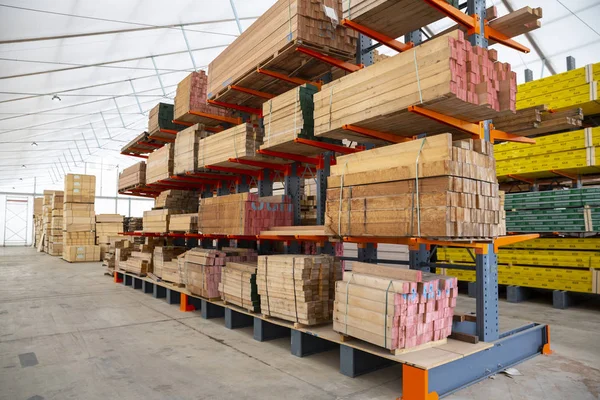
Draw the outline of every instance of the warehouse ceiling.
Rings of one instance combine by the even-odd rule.
[[[148,111],[159,101],[172,103],[177,83],[195,69],[202,69],[276,0],[178,0],[167,2],[159,0],[130,1],[114,0],[42,2],[33,0],[0,0],[0,191],[32,191],[35,176],[38,189],[55,181],[67,170],[82,172],[83,161],[97,167],[129,166],[137,160],[118,154],[121,147],[146,128]],[[578,66],[600,61],[600,1],[584,0],[488,0],[488,6],[497,5],[500,15],[527,5],[544,9],[543,27],[526,37],[522,36],[515,39],[535,50],[526,55],[497,45],[500,60],[510,62],[522,81],[524,68],[532,69],[535,78],[566,71],[565,58],[570,55],[576,58]],[[447,19],[426,28],[431,33],[438,32],[454,24]],[[379,48],[383,53],[394,54],[389,49]]]

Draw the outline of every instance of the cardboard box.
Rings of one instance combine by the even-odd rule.
[[[80,246],[63,246],[63,259],[70,262],[87,262],[100,261],[100,246],[92,245],[84,245]]]
[[[38,197],[40,198],[34,198],[34,215],[40,215],[42,214],[44,198],[42,197]]]
[[[92,175],[67,174],[65,178],[64,203],[89,203],[93,204],[95,200],[96,177]]]
[[[63,246],[88,245],[95,245],[95,232],[69,232],[63,231]]]

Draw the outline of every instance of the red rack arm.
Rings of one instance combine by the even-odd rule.
[[[298,46],[296,50],[317,59],[339,68],[349,72],[355,72],[365,67],[363,64],[358,65],[354,64],[341,60],[335,58],[311,49],[302,46]]]
[[[414,140],[412,137],[405,137],[384,132],[376,131],[371,129],[360,127],[353,125],[346,124],[342,126],[343,129],[370,137],[390,142],[391,143],[401,143],[408,142]]]
[[[399,52],[403,52],[408,50],[414,47],[414,44],[411,42],[405,44],[393,38],[378,32],[363,25],[357,23],[353,21],[346,19],[342,19],[341,25],[348,27],[360,33],[385,45],[390,48]]]
[[[311,146],[323,149],[328,151],[332,151],[344,154],[350,154],[362,151],[364,149],[346,147],[346,146],[337,145],[329,143],[312,140],[301,138],[296,138],[293,142]]]
[[[207,100],[208,103],[217,106],[231,109],[257,115],[262,118],[262,110],[260,109],[244,106],[236,104],[223,102],[214,100]]]
[[[287,169],[285,165],[278,164],[261,161],[251,160],[247,160],[236,158],[229,158],[228,160],[229,162],[238,163],[242,165],[246,165],[261,168],[265,168],[280,171],[286,171]]]
[[[256,90],[242,87],[235,85],[231,85],[227,87],[230,89],[245,93],[250,94],[254,96],[259,97],[266,99],[271,99],[277,96],[269,93]]]
[[[260,149],[256,151],[259,154],[295,161],[308,164],[318,165],[322,162],[319,157],[311,157],[294,154],[269,150],[264,150]]]
[[[300,78],[292,77],[274,71],[266,70],[258,67],[257,72],[262,74],[291,83],[298,85],[309,84],[317,86],[320,91],[322,84],[319,82],[314,82],[306,80]]]
[[[213,120],[232,124],[235,125],[241,124],[243,122],[240,118],[236,118],[216,115],[214,114],[206,113],[198,111],[190,110],[189,113],[193,115],[200,116],[206,118],[213,119]]]

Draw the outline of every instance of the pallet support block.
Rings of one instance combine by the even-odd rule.
[[[202,300],[198,298],[187,295],[187,301],[188,305],[190,305],[194,306],[196,311],[201,311],[202,307]]]
[[[506,287],[507,291],[507,301],[513,303],[518,303],[524,301],[531,296],[531,290],[527,288],[519,286],[510,285]]]
[[[181,300],[181,293],[167,288],[166,291],[166,302],[169,304],[179,304]]]
[[[132,284],[132,280],[133,280],[132,276],[126,275],[124,273],[123,278],[123,285],[127,286],[131,286]]]
[[[166,296],[166,289],[165,287],[154,284],[153,291],[153,297],[158,298],[165,298]]]
[[[202,299],[201,302],[201,314],[202,318],[207,319],[216,318],[220,318],[224,317],[224,307],[214,304]]]
[[[291,329],[287,327],[271,323],[257,317],[254,317],[254,332],[253,336],[255,340],[262,342],[285,337],[289,336]]]
[[[154,288],[154,284],[150,282],[146,281],[142,281],[142,289],[143,293],[149,293],[147,294],[153,293]]]
[[[132,285],[134,289],[140,289],[142,288],[142,284],[143,280],[135,277],[132,277],[133,280]]]
[[[303,357],[322,352],[330,350],[336,347],[337,343],[326,340],[314,335],[295,330],[291,330],[291,354],[298,357]]]
[[[569,306],[571,302],[571,298],[570,294],[566,291],[558,290],[554,290],[553,293],[553,308],[562,309],[567,309]]]
[[[396,364],[394,361],[384,358],[344,345],[340,345],[340,372],[344,375],[352,378],[383,368]]]
[[[236,311],[229,308],[225,308],[224,312],[225,320],[225,327],[229,329],[234,329],[251,326],[253,325],[253,317],[249,315],[242,313]]]

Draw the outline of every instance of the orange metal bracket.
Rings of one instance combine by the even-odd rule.
[[[179,125],[186,126],[188,127],[193,125],[195,124],[190,122],[178,120],[172,120],[172,123]]]
[[[513,179],[533,185],[535,184],[535,180],[519,176],[520,175],[508,174],[508,178],[509,177]]]
[[[520,235],[503,236],[499,237],[494,240],[494,250],[497,254],[498,248],[525,241],[535,239],[541,236],[538,234],[524,234]]]
[[[170,129],[164,129],[163,128],[159,129],[159,132],[164,133],[165,133],[173,135],[177,135],[178,133],[178,131]]]
[[[554,353],[551,349],[550,330],[550,326],[548,325],[545,326],[547,343],[544,344],[542,348],[542,354],[545,355],[550,355]]]
[[[229,89],[249,94],[258,97],[269,99],[276,97],[277,96],[270,93],[269,93],[243,87],[235,85],[232,85],[228,86]]]
[[[468,29],[468,34],[470,35],[475,33],[482,34],[480,27],[480,20],[478,15],[469,16],[453,6],[444,0],[423,0],[428,4],[458,23]],[[508,47],[525,53],[529,53],[530,49],[522,45],[505,35],[489,26],[487,19],[484,23],[484,29],[483,36],[487,39],[491,39]]]
[[[188,304],[188,295],[181,292],[180,297],[180,311],[183,312],[190,312],[195,310],[194,306],[190,304]]]
[[[243,122],[241,118],[235,118],[223,116],[207,113],[191,110],[190,109],[189,114],[190,114],[219,121],[229,123],[235,125],[241,124]]]
[[[363,25],[357,23],[353,21],[346,19],[342,19],[341,25],[345,26],[354,30],[389,47],[394,50],[401,52],[406,51],[414,47],[414,44],[411,42],[405,44],[393,38],[386,35],[380,33]]]
[[[131,153],[121,152],[122,155],[130,156],[146,159],[149,157],[147,156]]]
[[[483,123],[481,122],[478,124],[465,121],[427,109],[417,106],[409,106],[408,111],[431,119],[443,124],[453,127],[471,135],[476,139],[484,139],[484,134]],[[535,140],[530,138],[515,135],[493,129],[493,126],[490,126],[490,140],[493,144],[496,139],[522,143],[535,144]]]
[[[326,150],[340,153],[345,154],[350,154],[362,151],[364,150],[361,148],[352,148],[344,146],[332,144],[331,143],[323,142],[301,138],[295,138],[293,142],[311,146],[319,148]]]
[[[428,370],[422,369],[405,364],[402,364],[402,400],[438,400],[440,396],[435,392],[429,392]]]
[[[335,58],[305,47],[299,45],[296,50],[317,59],[349,72],[355,72],[359,70],[364,68],[364,64],[357,65],[341,60]]]
[[[244,106],[236,104],[223,102],[209,99],[210,100],[207,100],[208,103],[213,105],[225,108],[233,109],[235,110],[258,115],[261,119],[262,117],[262,110],[260,109]]]
[[[273,71],[267,70],[258,67],[257,72],[262,74],[278,79],[291,83],[298,85],[309,84],[316,86],[320,91],[322,84],[321,82],[315,82],[302,79],[301,78],[291,77],[284,74]]]
[[[554,174],[573,180],[571,181],[576,181],[578,180],[578,176],[577,175],[569,174],[559,170],[551,170],[550,172],[554,173]]]
[[[156,137],[152,139],[154,140],[167,143],[174,143],[175,139],[171,138],[166,138]]]
[[[342,126],[343,129],[346,130],[364,135],[373,138],[379,139],[393,143],[399,143],[408,142],[414,140],[411,136],[410,138],[396,135],[389,133],[382,132],[352,125],[347,124]]]

